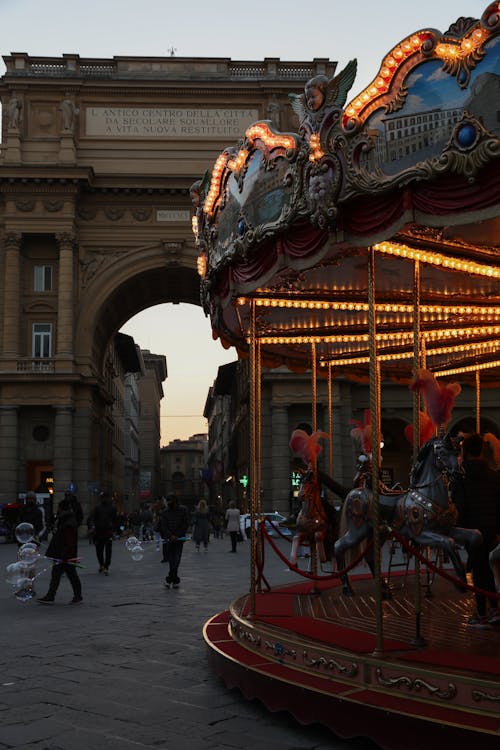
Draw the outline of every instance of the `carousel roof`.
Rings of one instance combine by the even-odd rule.
[[[332,80],[320,76],[308,82],[303,93],[289,95],[299,119],[299,133],[278,133],[267,120],[251,125],[238,145],[224,150],[210,174],[193,187],[203,306],[212,321],[214,336],[246,355],[253,313],[263,364],[301,370],[311,367],[313,355],[319,370],[362,380],[368,375],[370,313],[383,378],[409,381],[417,337],[420,356],[435,375],[473,382],[479,370],[482,384],[500,384],[500,169],[500,123],[497,118],[500,83],[500,3],[489,4],[480,20],[459,18],[445,34],[432,29],[420,30],[395,46],[385,57],[372,84],[346,104],[357,66],[353,60]],[[375,261],[370,283],[368,270],[372,254]]]

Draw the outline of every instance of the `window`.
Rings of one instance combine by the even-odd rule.
[[[52,266],[47,265],[34,266],[34,292],[44,292],[52,290]]]
[[[32,356],[35,358],[47,358],[51,357],[51,347],[52,325],[48,323],[35,323],[33,326]]]

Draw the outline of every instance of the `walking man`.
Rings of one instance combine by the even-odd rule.
[[[92,515],[92,523],[94,530],[94,538],[96,553],[99,565],[99,572],[108,575],[112,556],[112,549],[113,535],[116,523],[116,510],[108,493],[103,491],[101,494],[101,502],[95,509]]]
[[[187,508],[183,505],[179,504],[177,497],[172,496],[167,499],[167,507],[161,512],[159,522],[159,527],[161,535],[166,547],[165,549],[166,559],[169,565],[169,571],[165,581],[166,588],[178,588],[180,581],[178,570],[182,555],[185,536],[190,524],[190,520]]]
[[[43,604],[50,604],[54,603],[57,590],[63,574],[65,573],[71,584],[73,591],[73,597],[69,604],[80,604],[82,600],[82,591],[81,582],[76,568],[78,549],[78,523],[70,499],[66,497],[59,504],[56,517],[56,528],[46,551],[46,557],[51,558],[53,563],[49,588],[46,595],[37,600]]]

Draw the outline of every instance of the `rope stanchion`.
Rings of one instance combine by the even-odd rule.
[[[271,591],[271,586],[264,575],[265,553],[263,533],[264,523],[260,521],[258,527],[259,543],[256,548],[256,582],[259,587],[263,583],[267,589],[267,591]]]

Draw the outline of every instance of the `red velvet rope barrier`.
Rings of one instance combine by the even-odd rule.
[[[265,520],[260,520],[259,525],[259,531],[261,535],[261,542],[262,558],[258,565],[258,580],[264,581],[269,591],[271,588],[263,574],[264,562],[264,537],[268,542],[279,558],[285,563],[290,570],[307,579],[322,581],[335,580],[346,574],[354,568],[362,561],[373,544],[373,540],[369,542],[365,550],[348,566],[340,571],[335,571],[326,575],[316,575],[303,570],[290,562],[273,541],[265,527]],[[474,586],[459,579],[433,563],[405,538],[393,530],[389,538],[395,538],[405,549],[433,572],[450,581],[456,585],[475,594],[482,595],[496,602],[500,602],[500,595]],[[272,528],[284,539],[291,540],[280,532],[273,522],[267,519]]]
[[[410,554],[415,556],[433,572],[450,581],[465,590],[482,595],[497,602],[500,601],[500,595],[495,593],[478,588],[471,584],[464,582],[433,563],[416,548],[404,537],[393,530],[391,536],[401,543],[401,544]]]
[[[322,581],[335,580],[346,574],[361,562],[373,544],[371,540],[367,545],[366,549],[348,566],[340,571],[335,571],[326,575],[316,575],[303,570],[291,563],[276,545],[270,536],[265,526],[265,521],[259,521],[259,527],[272,548],[277,555],[287,566],[291,570],[305,578],[312,580]]]

